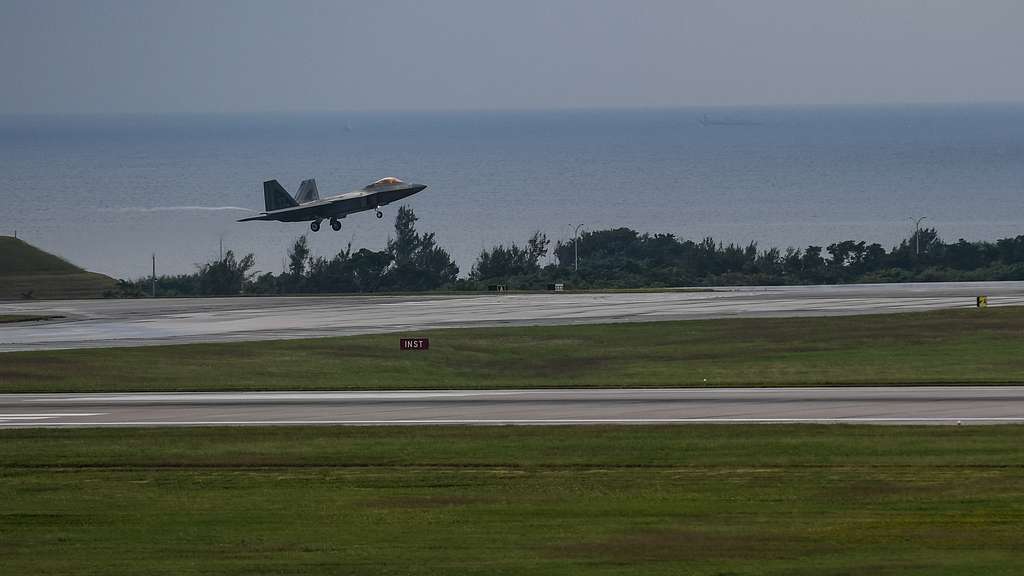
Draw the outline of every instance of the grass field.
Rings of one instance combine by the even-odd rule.
[[[420,334],[431,337],[430,351],[398,351],[398,334],[286,341],[19,353],[0,354],[0,392],[193,390],[406,389],[470,388],[748,386],[970,383],[1023,383],[1024,375],[1024,308],[992,308],[893,315],[821,318],[745,319],[601,325],[444,330]]]
[[[26,274],[47,273],[56,274],[82,272],[83,270],[55,255],[48,253],[33,246],[20,239],[8,236],[0,236],[0,274]]]
[[[0,235],[0,299],[21,299],[27,296],[36,299],[98,298],[103,296],[105,291],[114,289],[116,285],[114,280],[101,274],[85,271],[58,257],[37,248],[19,239]]]
[[[101,274],[90,272],[76,272],[78,273],[57,274],[0,275],[0,300],[6,299],[11,300],[23,299],[27,293],[32,299],[69,299],[102,298],[105,292],[116,288],[116,281]]]
[[[0,572],[11,574],[706,574],[762,575],[803,574],[1019,574],[1024,557],[1024,427],[688,426],[684,427],[448,428],[279,428],[0,431]]]

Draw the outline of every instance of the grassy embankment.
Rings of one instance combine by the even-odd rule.
[[[112,290],[116,284],[114,280],[101,274],[85,271],[54,255],[50,254],[13,237],[0,236],[0,300],[25,298],[46,299],[101,298],[106,290]]]
[[[0,354],[0,392],[69,391],[377,389],[730,386],[909,384],[954,383],[1024,383],[1024,308],[992,308],[893,315],[823,318],[745,319],[602,325],[445,330],[422,333],[432,339],[430,351],[399,351],[397,334],[288,341],[17,353]]]
[[[0,566],[9,574],[575,574],[1018,574],[1024,559],[1024,427],[687,426],[683,427],[455,428],[280,428],[0,431]]]

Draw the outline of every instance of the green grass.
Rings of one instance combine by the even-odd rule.
[[[39,249],[19,239],[8,236],[0,236],[0,275],[36,274],[38,273],[63,274],[84,272],[83,270],[59,257]]]
[[[303,340],[0,354],[0,392],[82,391],[380,389],[736,386],[988,383],[1024,383],[1024,307],[857,317],[717,320],[601,325],[442,330],[418,334],[431,337],[430,351],[399,351],[397,334]]]
[[[825,574],[1018,574],[1024,558],[1024,427],[683,426],[679,427],[451,428],[300,428],[21,430],[0,432],[0,572],[8,574],[730,574],[740,575]]]
[[[97,273],[87,272],[54,255],[41,250],[19,239],[0,235],[0,299],[21,299],[27,295],[35,299],[52,299],[95,298],[102,297],[105,291],[114,289],[116,284],[113,279]]]
[[[54,299],[73,299],[102,298],[107,291],[116,289],[116,281],[101,274],[90,272],[56,274],[0,275],[0,300],[24,299],[27,293],[31,299],[49,300]]]

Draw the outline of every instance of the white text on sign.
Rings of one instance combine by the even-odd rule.
[[[429,338],[400,338],[400,350],[425,350],[429,349]]]

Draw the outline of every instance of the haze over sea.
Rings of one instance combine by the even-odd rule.
[[[0,117],[0,167],[5,189],[0,228],[91,270],[133,279],[149,274],[151,253],[157,256],[158,273],[184,273],[217,256],[220,242],[240,255],[254,252],[259,270],[281,272],[288,247],[300,234],[308,234],[315,253],[330,257],[346,246],[382,249],[392,228],[397,205],[386,206],[384,221],[366,212],[345,218],[342,231],[310,232],[306,223],[238,223],[234,220],[263,209],[262,180],[276,178],[293,194],[302,178],[316,178],[322,197],[352,190],[387,175],[430,185],[406,202],[416,210],[419,231],[434,232],[466,275],[480,250],[498,243],[524,242],[535,229],[556,240],[570,238],[577,223],[589,230],[625,226],[646,232],[667,232],[696,241],[708,235],[722,241],[785,248],[850,239],[894,245],[913,229],[908,217],[926,216],[944,239],[990,240],[1024,233],[1024,105],[906,106],[874,107],[726,108],[515,112],[318,113],[253,115]]]

